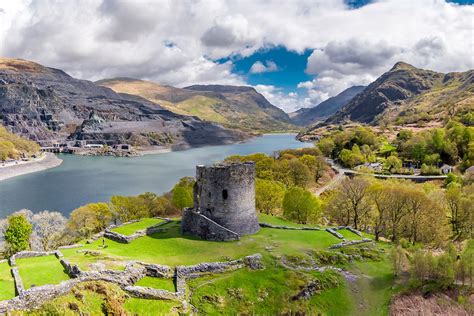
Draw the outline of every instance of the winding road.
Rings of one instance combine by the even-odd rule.
[[[344,168],[336,163],[331,159],[326,159],[327,162],[336,173],[336,175],[333,179],[323,186],[317,189],[314,193],[317,197],[326,191],[334,188],[344,179],[346,175],[350,176],[357,175],[365,175],[372,176],[378,178],[386,178],[407,179],[422,182],[433,180],[443,180],[448,176],[446,175],[408,175],[404,175],[396,174],[390,175],[371,173],[367,173],[345,168]]]

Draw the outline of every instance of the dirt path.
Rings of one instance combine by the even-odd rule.
[[[6,166],[0,168],[0,181],[26,174],[41,171],[59,166],[63,162],[57,156],[51,153],[45,153],[44,156],[35,160],[26,162],[20,162],[17,164]]]

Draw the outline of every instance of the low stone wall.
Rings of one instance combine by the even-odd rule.
[[[11,267],[11,273],[14,280],[14,281],[16,292],[18,295],[22,295],[22,294],[24,291],[24,286],[20,275],[17,267],[13,267],[12,269]]]
[[[280,225],[275,225],[262,222],[259,223],[261,227],[278,229],[295,230],[313,230],[317,231],[321,230],[321,228],[315,227],[295,227]]]
[[[172,219],[164,218],[158,218],[164,220],[164,222],[159,223],[138,231],[131,235],[125,235],[112,231],[111,229],[136,222],[138,222],[141,220],[136,220],[125,223],[121,225],[116,225],[108,227],[104,232],[104,237],[115,241],[121,243],[130,243],[134,240],[141,237],[154,234],[165,230],[160,227],[170,222]]]
[[[261,254],[254,254],[254,255],[243,257],[245,258],[230,261],[226,262],[217,262],[201,263],[196,265],[190,266],[179,266],[175,268],[180,274],[186,278],[193,278],[201,276],[204,274],[210,274],[221,273],[236,270],[242,268],[246,266],[252,269],[262,269],[263,267],[261,261],[262,257]]]
[[[334,236],[340,239],[344,239],[343,235],[336,231],[335,229],[331,228],[326,228],[325,230]]]
[[[82,272],[78,266],[70,264],[70,262],[64,259],[60,259],[60,262],[61,264],[64,268],[67,274],[72,278],[76,278],[80,276]]]
[[[156,264],[154,264],[140,263],[145,266],[146,270],[146,275],[152,277],[169,278],[173,277],[174,273],[174,269],[168,266]]]
[[[64,249],[70,249],[83,247],[83,245],[81,244],[73,244],[71,245],[67,245],[58,247],[59,250]]]
[[[336,249],[348,246],[350,246],[364,243],[371,242],[372,242],[372,239],[368,238],[364,238],[361,240],[343,241],[343,242],[330,246],[329,249]]]
[[[182,218],[181,223],[181,233],[184,235],[190,235],[199,237],[205,240],[216,241],[232,241],[239,240],[240,238],[239,234],[236,233],[219,224],[205,216],[197,212],[192,209],[184,209]]]
[[[56,255],[57,256],[58,251],[51,251],[47,252],[37,251],[21,251],[12,256],[9,260],[10,264],[12,267],[16,266],[16,259],[24,258],[28,258],[44,256]]]
[[[147,287],[135,286],[128,286],[123,289],[126,291],[132,296],[134,297],[147,299],[170,300],[174,300],[179,298],[177,294],[175,293],[160,289],[156,289]]]

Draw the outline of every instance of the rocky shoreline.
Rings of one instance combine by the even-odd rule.
[[[18,176],[35,172],[41,171],[59,166],[63,161],[55,155],[51,153],[45,153],[44,157],[37,160],[21,163],[20,164],[3,167],[0,168],[0,181],[4,180]]]

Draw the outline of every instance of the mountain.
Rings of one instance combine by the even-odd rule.
[[[19,59],[0,58],[0,121],[12,132],[43,144],[49,144],[53,141],[60,141],[81,139],[95,142],[120,143],[128,143],[139,146],[180,144],[181,145],[191,145],[220,144],[242,140],[245,135],[240,132],[226,129],[219,125],[202,121],[197,118],[176,114],[152,102],[138,98],[133,98],[119,94],[110,89],[85,80],[75,79],[61,70],[45,67],[36,63]]]
[[[296,128],[291,125],[289,117],[285,112],[271,104],[266,98],[251,87],[245,86],[209,85],[198,85],[182,88],[160,85],[153,82],[128,78],[115,78],[99,80],[97,84],[110,88],[118,93],[138,96],[160,105],[164,108],[179,114],[196,116],[203,120],[219,123],[227,127],[259,132],[264,131],[285,131]]]
[[[453,116],[462,116],[474,110],[474,69],[466,72],[441,73],[417,68],[404,62],[398,62],[389,70],[368,86],[363,92],[358,94],[345,106],[327,120],[324,124],[338,124],[347,120],[373,124],[383,123],[398,124],[441,121]]]
[[[315,122],[323,120],[335,113],[343,107],[354,97],[361,92],[367,87],[364,86],[353,86],[330,98],[311,108],[302,108],[290,115],[293,122],[298,125],[310,125],[315,123]]]

